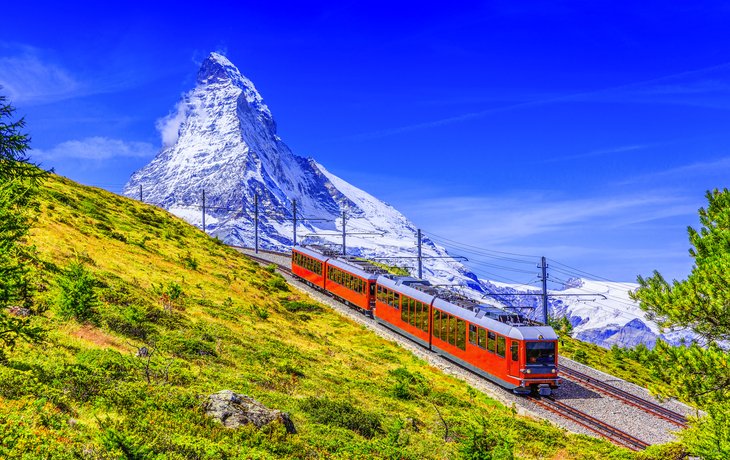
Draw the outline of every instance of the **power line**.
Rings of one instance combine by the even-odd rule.
[[[539,258],[539,256],[527,255],[499,251],[482,248],[457,242],[444,237],[438,236],[431,232],[425,232],[440,239],[468,247],[484,251],[515,256],[522,257]]]

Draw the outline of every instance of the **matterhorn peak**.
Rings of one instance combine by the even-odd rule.
[[[245,78],[241,74],[237,68],[224,56],[218,53],[213,52],[203,61],[199,69],[197,79],[197,83],[202,86],[215,83],[221,83],[230,81],[240,87],[237,83]]]

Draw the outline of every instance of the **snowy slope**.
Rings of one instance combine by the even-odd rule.
[[[548,290],[550,297],[549,314],[555,317],[567,316],[574,328],[573,337],[608,348],[615,344],[624,347],[632,347],[643,344],[652,349],[658,338],[676,345],[680,344],[682,339],[689,341],[694,337],[690,332],[661,333],[657,325],[645,318],[645,313],[640,309],[639,304],[629,297],[629,293],[640,286],[635,283],[622,283],[590,280],[579,278],[572,278],[558,290]],[[495,286],[497,292],[528,292],[504,283],[498,283],[482,280],[484,286]],[[524,304],[536,304],[540,302],[537,298],[521,298]]]
[[[258,199],[260,248],[287,250],[293,245],[292,199],[297,201],[297,241],[318,239],[335,245],[342,243],[343,210],[346,214],[347,254],[372,258],[389,264],[408,267],[416,276],[416,226],[391,206],[335,176],[314,160],[295,156],[278,136],[276,123],[270,110],[253,84],[224,56],[213,52],[200,66],[196,87],[182,96],[175,111],[158,124],[163,137],[163,147],[151,163],[134,173],[121,193],[136,199],[141,185],[145,201],[167,209],[196,226],[203,227],[202,201],[205,196],[205,231],[231,244],[253,247],[254,243],[254,202]],[[654,343],[658,332],[654,325],[646,325],[641,311],[630,305],[626,292],[636,285],[624,284],[607,285],[583,280],[582,286],[559,292],[572,292],[580,288],[610,293],[613,300],[601,302],[609,305],[608,310],[592,308],[591,303],[569,298],[550,298],[553,313],[568,315],[575,324],[577,336],[607,346],[617,341],[623,344]],[[507,301],[481,295],[490,292],[518,292],[513,287],[479,279],[463,265],[451,259],[443,248],[423,238],[424,277],[434,284],[462,285],[464,293],[491,304],[527,307],[539,305],[539,298],[511,296]]]

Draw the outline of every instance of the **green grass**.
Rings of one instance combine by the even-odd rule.
[[[469,458],[477,449],[506,449],[521,459],[622,459],[643,458],[601,440],[570,434],[548,423],[516,416],[514,411],[427,365],[397,344],[384,340],[282,282],[281,278],[163,210],[53,176],[41,189],[39,219],[26,244],[35,246],[32,264],[36,305],[48,311],[33,321],[49,330],[46,344],[18,346],[0,369],[0,458],[258,459],[262,458],[435,459]],[[208,418],[201,409],[206,395],[226,388],[254,397],[268,407],[290,412],[299,434],[289,436],[281,426],[227,430]],[[85,311],[85,323],[58,314],[59,280],[72,262],[81,262],[92,275],[99,303]],[[132,356],[142,345],[158,350],[149,363]],[[166,296],[173,285],[180,287],[180,297]]]

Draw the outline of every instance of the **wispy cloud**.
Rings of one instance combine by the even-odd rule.
[[[482,247],[500,246],[527,237],[550,234],[562,234],[582,228],[616,228],[673,216],[696,213],[696,206],[681,199],[662,193],[620,197],[556,200],[536,192],[532,194],[507,197],[453,197],[445,199],[429,200],[421,210],[415,209],[415,213],[428,212],[429,214],[442,216],[440,228],[430,230],[445,235],[463,235],[463,228],[470,228],[470,239]]]
[[[656,90],[664,85],[664,89],[668,87],[668,83],[688,77],[696,77],[720,70],[730,68],[730,62],[719,65],[680,73],[649,80],[612,87],[599,90],[579,93],[546,99],[515,104],[503,107],[485,110],[428,122],[356,135],[333,139],[333,141],[352,140],[363,140],[379,138],[419,130],[428,129],[450,124],[505,112],[563,102],[574,101],[617,92],[645,88]]]
[[[13,102],[27,105],[51,103],[66,99],[122,90],[140,82],[140,77],[137,71],[128,67],[122,68],[106,68],[102,65],[96,66],[91,73],[73,71],[59,61],[53,51],[16,43],[0,41],[0,84],[3,88],[1,92]]]
[[[554,162],[570,160],[590,157],[614,153],[620,153],[635,150],[643,149],[653,146],[651,145],[632,145],[628,146],[625,146],[613,148],[596,150],[588,153],[566,156],[548,159],[541,162],[542,163]]]
[[[626,185],[647,182],[653,180],[665,180],[674,177],[693,175],[705,175],[713,173],[715,174],[720,173],[726,174],[728,169],[730,169],[730,158],[726,157],[715,161],[697,162],[673,168],[647,174],[638,175],[617,183],[614,185]]]
[[[42,160],[46,161],[53,160],[75,159],[92,160],[105,160],[122,157],[131,157],[144,158],[154,156],[159,149],[153,145],[145,142],[126,142],[116,139],[110,139],[102,137],[92,137],[81,140],[76,140],[64,142],[48,150],[42,150],[34,149],[31,153],[34,160]]]
[[[69,97],[79,90],[82,86],[75,77],[62,67],[42,61],[39,57],[28,53],[13,57],[0,57],[0,86],[3,86],[3,92],[11,100],[16,103],[30,103],[42,101],[54,101]]]

